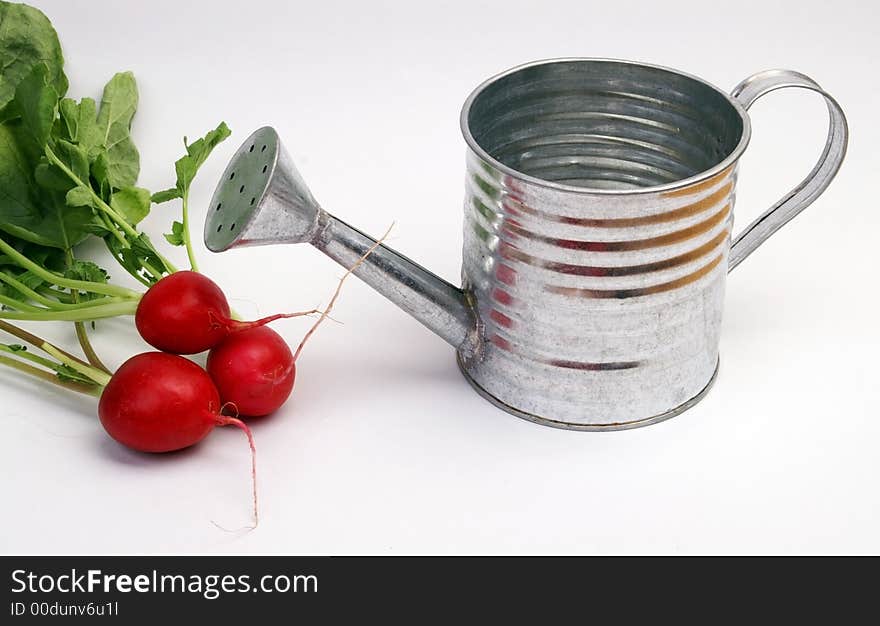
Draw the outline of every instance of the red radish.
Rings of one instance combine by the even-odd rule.
[[[146,342],[160,350],[177,354],[194,354],[208,350],[233,333],[261,326],[278,319],[307,315],[318,311],[274,315],[251,322],[242,322],[231,319],[230,307],[224,294],[217,284],[202,274],[191,271],[178,271],[161,279],[146,292],[139,303],[135,316],[135,321],[138,331]]]
[[[243,416],[254,417],[266,415],[275,411],[285,402],[293,389],[296,371],[295,364],[307,341],[329,315],[346,280],[382,242],[390,233],[390,229],[367,250],[341,278],[326,308],[306,334],[293,355],[284,341],[276,332],[264,326],[233,333],[212,349],[208,356],[207,370],[219,390],[222,401],[234,404]]]
[[[181,357],[164,353],[152,352],[134,356],[122,365],[104,389],[99,402],[99,417],[106,430],[114,439],[131,448],[145,452],[167,452],[181,449],[199,442],[217,425],[216,417],[221,406],[219,395],[211,379],[198,365]]]
[[[232,334],[210,351],[207,363],[207,371],[220,393],[221,399],[235,404],[241,415],[253,417],[267,415],[275,411],[286,401],[294,386],[296,370],[291,350],[278,333],[265,325]]]
[[[220,395],[208,374],[196,364],[180,356],[157,352],[149,352],[134,356],[121,366],[106,385],[100,398],[98,410],[100,421],[110,436],[127,447],[144,452],[167,452],[182,449],[198,443],[216,426],[237,426],[247,435],[252,454],[252,476],[254,483],[254,517],[257,522],[256,453],[253,437],[249,427],[237,418],[223,415]]]

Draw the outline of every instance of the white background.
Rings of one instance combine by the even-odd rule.
[[[279,414],[256,422],[262,522],[253,533],[224,533],[209,522],[235,528],[250,521],[249,460],[245,441],[237,429],[219,429],[193,450],[159,457],[129,452],[104,435],[91,398],[71,397],[0,371],[2,527],[0,553],[784,553],[880,553],[880,421],[878,417],[878,184],[880,161],[878,10],[872,1],[632,2],[521,2],[401,3],[128,1],[35,1],[54,20],[65,50],[73,97],[96,96],[113,71],[134,70],[142,100],[133,131],[143,159],[141,184],[155,190],[170,186],[183,135],[198,136],[225,119],[235,132],[198,176],[192,198],[197,232],[215,182],[236,146],[257,126],[274,124],[321,204],[344,219],[377,235],[396,219],[391,244],[454,283],[459,275],[464,144],[458,131],[458,110],[471,89],[487,77],[521,62],[553,56],[599,56],[635,59],[677,67],[729,89],[753,71],[784,66],[808,73],[840,100],[849,117],[852,135],[848,160],[827,194],[738,268],[729,281],[718,382],[705,400],[682,416],[650,428],[614,433],[574,433],[532,425],[501,412],[474,394],[456,370],[452,349],[356,280],[348,284],[334,316],[345,323],[324,327],[301,357],[294,396]],[[814,94],[772,93],[753,107],[754,140],[742,163],[737,209],[740,228],[809,171],[827,132],[824,103]],[[326,300],[342,270],[310,247],[272,247],[211,254],[199,246],[202,265],[246,315],[310,308]],[[113,366],[145,348],[128,317],[99,324],[96,346]],[[146,227],[157,238],[176,216],[178,206],[156,207]],[[298,342],[307,322],[286,320],[275,327],[292,343]],[[40,330],[74,348],[72,328],[54,324]]]

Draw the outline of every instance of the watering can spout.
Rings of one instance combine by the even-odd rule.
[[[467,353],[475,333],[474,314],[468,303],[464,292],[390,248],[380,244],[354,272],[354,274],[453,346]],[[376,241],[357,229],[321,211],[318,220],[326,223],[318,231],[318,236],[310,243],[345,267],[352,267]]]
[[[206,246],[216,253],[235,247],[287,243],[310,243],[346,268],[351,268],[377,241],[327,213],[316,202],[283,147],[274,129],[265,126],[252,134],[238,150],[221,178],[210,204],[204,234]],[[465,292],[388,247],[380,244],[353,273],[365,282],[456,348],[465,357],[474,353],[477,345],[476,318]]]

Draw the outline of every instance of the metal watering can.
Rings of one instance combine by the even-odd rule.
[[[845,116],[836,101],[807,76],[788,70],[769,70],[746,79],[729,94],[700,79],[672,69],[624,61],[597,59],[560,59],[532,63],[512,69],[484,82],[465,101],[460,126],[468,147],[461,288],[448,283],[385,245],[378,248],[354,273],[453,346],[465,378],[484,397],[507,412],[541,424],[580,430],[615,430],[648,425],[676,415],[699,401],[715,380],[726,275],[777,230],[815,200],[833,179],[844,158],[848,134]],[[237,246],[307,242],[348,268],[376,241],[324,211],[311,195],[273,129],[266,126],[253,133],[235,154],[214,194],[205,228],[205,245],[214,252]],[[747,108],[762,95],[785,86],[817,91],[827,102],[830,118],[828,140],[819,161],[803,182],[731,240],[737,164],[751,137]]]

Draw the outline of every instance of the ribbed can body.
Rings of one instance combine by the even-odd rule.
[[[735,165],[691,185],[665,191],[612,194],[551,188],[505,174],[469,149],[467,163],[462,282],[473,298],[480,323],[480,349],[475,357],[459,360],[466,377],[488,398],[523,417],[574,428],[624,428],[663,418],[700,394],[712,380],[717,366],[719,337],[729,249],[736,172]]]

